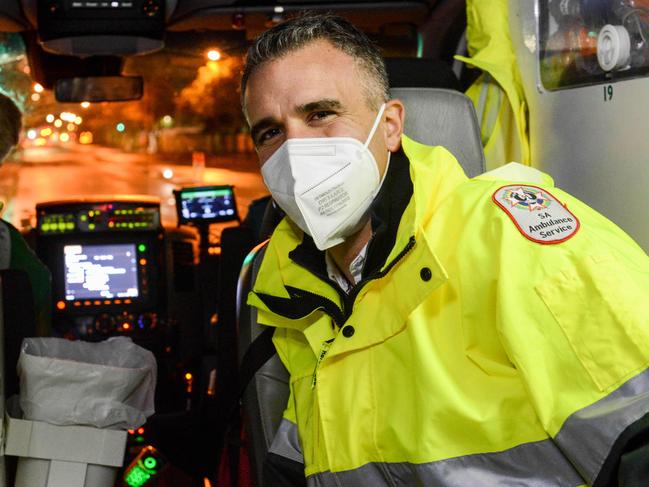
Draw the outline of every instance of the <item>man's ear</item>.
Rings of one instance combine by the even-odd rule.
[[[386,105],[383,116],[385,121],[384,128],[385,139],[387,148],[390,152],[395,152],[400,148],[401,142],[401,137],[404,128],[405,112],[405,108],[403,104],[400,100],[394,99],[386,102]]]

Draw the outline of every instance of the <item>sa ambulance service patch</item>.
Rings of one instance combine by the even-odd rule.
[[[493,194],[492,199],[510,218],[522,234],[531,241],[543,244],[555,244],[563,242],[575,235],[581,226],[578,218],[574,215],[552,195],[548,191],[535,186],[521,185],[511,185],[502,187]]]

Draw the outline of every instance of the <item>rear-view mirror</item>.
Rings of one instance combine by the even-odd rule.
[[[99,77],[86,77],[64,78],[57,80],[55,86],[55,96],[57,101],[62,102],[82,102],[123,101],[136,100],[141,98],[143,93],[143,77],[105,76]]]

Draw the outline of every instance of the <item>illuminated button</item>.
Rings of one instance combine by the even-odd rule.
[[[122,300],[120,299],[116,299],[115,301],[114,299],[114,304],[122,304]]]
[[[115,223],[112,221],[109,221],[108,225],[111,229],[112,228],[115,226]]]
[[[56,305],[57,309],[62,310],[64,310],[66,307],[66,303],[63,301],[58,301]]]
[[[109,300],[104,300],[103,304],[104,303],[106,305],[110,305],[112,302]]]
[[[88,212],[88,216],[91,217],[95,216],[94,215],[94,210],[93,212],[92,210]]]
[[[131,304],[132,302],[132,300],[130,299],[125,299],[124,302],[124,304]]]
[[[46,223],[45,223],[41,225],[41,230],[44,231],[48,231],[50,227],[50,225]]]
[[[122,329],[126,331],[130,330],[131,326],[130,323],[126,322],[122,323]]]
[[[96,226],[94,223],[90,223],[88,226],[89,231],[90,230],[94,230]]]
[[[87,300],[83,302],[84,306],[90,306],[92,304],[91,301]]]
[[[67,222],[66,225],[65,224],[67,230],[73,230],[75,226],[73,222]]]
[[[146,430],[142,427],[141,427],[137,429],[137,433],[140,435],[143,435],[145,431]]]
[[[145,266],[147,264],[147,260],[145,258],[141,258],[139,261],[140,265]]]
[[[93,304],[97,306],[101,305],[101,301],[99,300],[95,300],[94,299]]]
[[[76,301],[72,304],[76,307],[80,307],[82,303],[78,301]]]
[[[87,215],[81,215],[80,218],[80,220],[85,222],[85,220],[86,222],[88,218]]]
[[[146,457],[143,462],[145,467],[149,469],[154,469],[157,465],[157,461],[155,458],[151,457]]]
[[[144,244],[139,244],[138,246],[138,250],[141,252],[145,252],[146,250],[146,245]]]

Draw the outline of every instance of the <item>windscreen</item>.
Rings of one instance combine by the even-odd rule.
[[[136,256],[136,244],[74,245],[65,245],[63,249],[64,257],[65,283],[65,299],[69,301],[83,299],[105,299],[130,298],[139,296]]]
[[[219,188],[182,189],[180,193],[181,219],[186,222],[215,221],[229,221],[237,218],[236,213],[236,205],[232,188],[228,187],[223,187]]]

